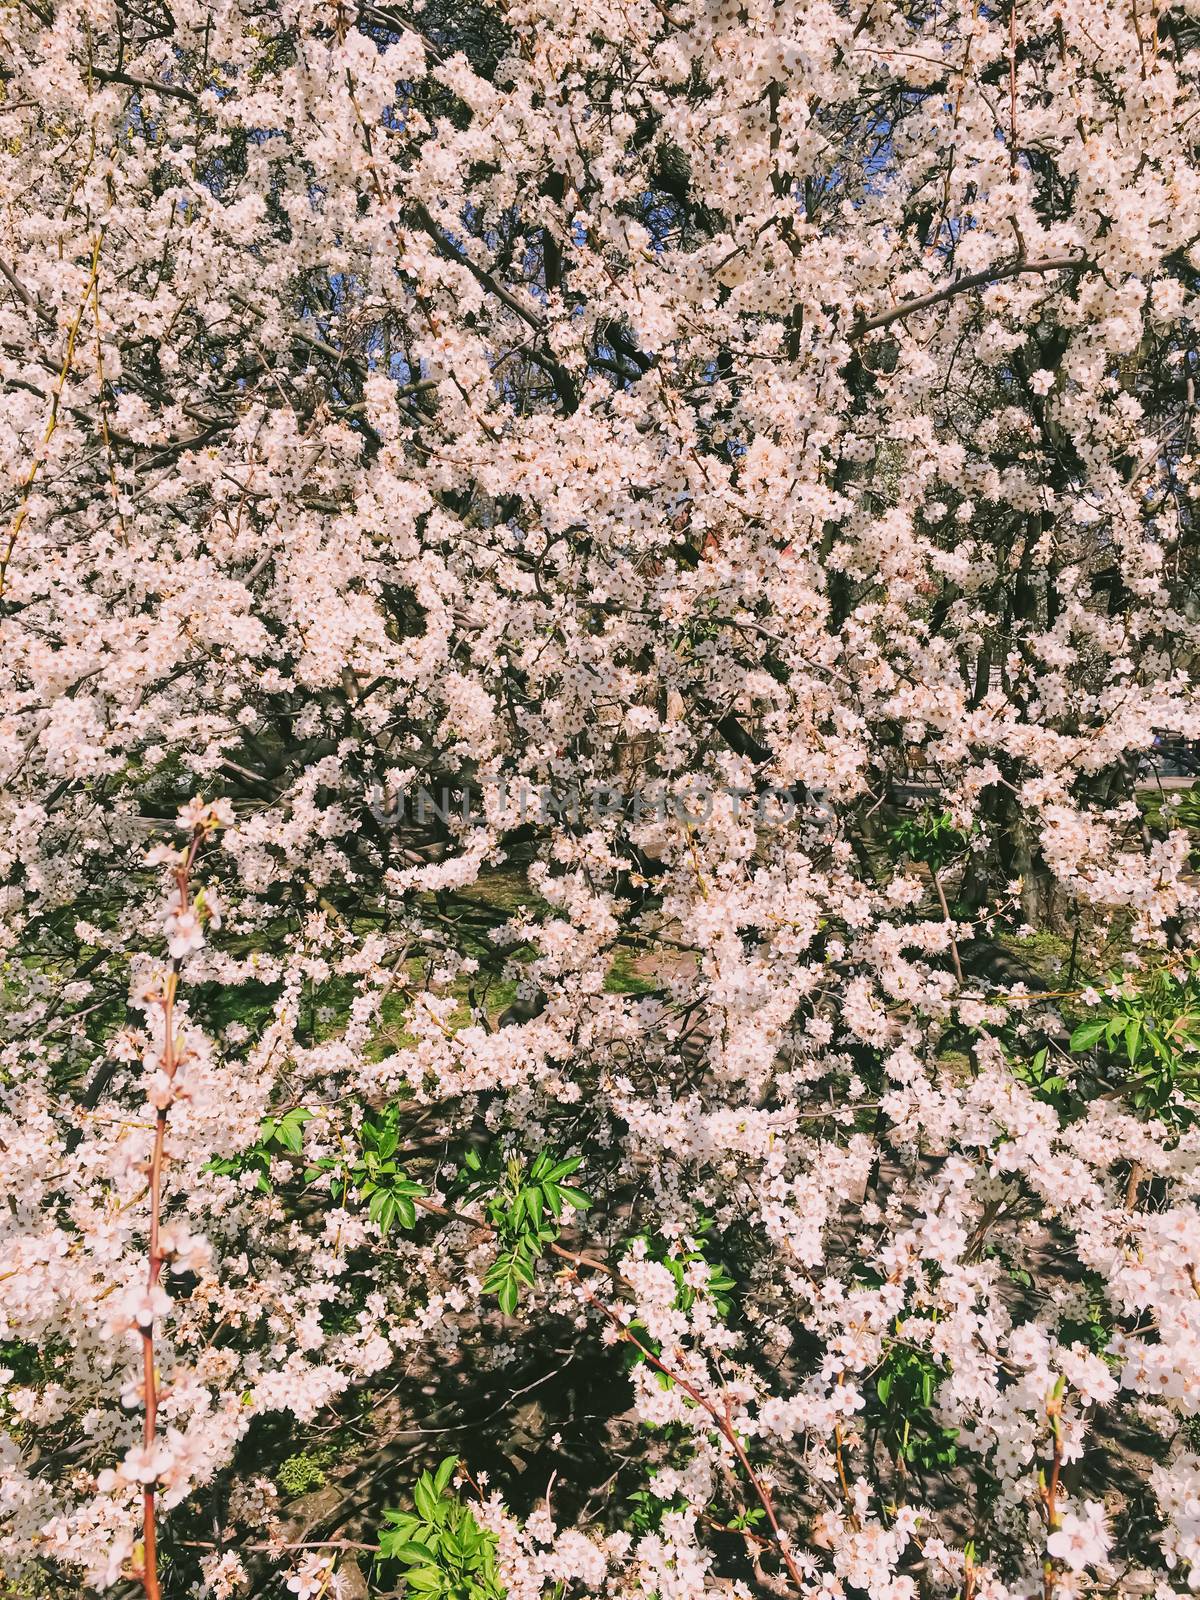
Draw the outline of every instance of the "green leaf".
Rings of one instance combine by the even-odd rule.
[[[1107,1023],[1104,1019],[1083,1024],[1076,1028],[1072,1034],[1069,1043],[1070,1048],[1074,1053],[1090,1049],[1097,1043],[1106,1030]]]
[[[443,1574],[436,1567],[419,1567],[411,1570],[405,1576],[405,1580],[408,1586],[415,1590],[429,1592],[442,1591],[446,1581]]]
[[[1139,1019],[1135,1018],[1130,1021],[1125,1034],[1125,1041],[1128,1060],[1131,1066],[1136,1063],[1142,1028],[1142,1024]]]
[[[459,1459],[456,1455],[451,1455],[442,1460],[433,1478],[433,1488],[439,1497],[444,1493],[450,1482]]]
[[[414,1501],[417,1511],[426,1522],[432,1523],[437,1519],[439,1495],[434,1490],[432,1480],[427,1473],[421,1475],[414,1486]]]
[[[413,1536],[419,1524],[419,1519],[411,1513],[389,1509],[384,1512],[385,1517],[393,1526],[384,1536],[401,1542]]]
[[[386,1236],[395,1220],[397,1207],[396,1199],[390,1191],[378,1190],[372,1195],[368,1208],[368,1216],[379,1225],[382,1233]]]
[[[506,1315],[511,1316],[515,1314],[519,1299],[519,1292],[515,1282],[510,1278],[503,1283],[498,1292],[498,1298],[501,1309]]]
[[[563,1161],[554,1166],[546,1175],[549,1180],[556,1183],[576,1171],[582,1163],[582,1157],[576,1156]]]
[[[390,1552],[393,1557],[409,1564],[418,1563],[428,1565],[432,1567],[436,1567],[436,1558],[433,1552],[425,1545],[413,1540],[408,1540],[400,1545]]]
[[[484,1292],[495,1292],[508,1278],[510,1274],[510,1256],[506,1254],[500,1257],[490,1266],[485,1274],[482,1285]]]

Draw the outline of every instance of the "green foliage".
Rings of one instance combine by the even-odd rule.
[[[733,1308],[732,1293],[737,1289],[736,1281],[723,1263],[710,1257],[714,1242],[711,1236],[714,1226],[713,1217],[700,1214],[689,1247],[679,1240],[668,1240],[657,1234],[644,1234],[636,1237],[645,1244],[648,1258],[664,1266],[676,1281],[675,1309],[689,1312],[702,1295],[711,1301],[718,1316],[723,1320],[728,1318]],[[636,1318],[628,1325],[641,1344],[658,1356],[661,1352],[656,1342],[650,1338],[644,1323]],[[703,1291],[687,1282],[688,1268],[701,1261],[709,1268]],[[646,1359],[635,1346],[627,1347],[627,1359],[631,1367]],[[669,1388],[673,1381],[666,1374],[658,1373],[658,1381],[663,1388]]]
[[[457,1456],[444,1458],[435,1474],[422,1473],[413,1489],[414,1508],[413,1512],[384,1511],[385,1525],[380,1531],[378,1564],[382,1566],[395,1565],[402,1569],[406,1591],[413,1596],[438,1600],[503,1600],[507,1592],[500,1581],[496,1561],[497,1536],[480,1527],[471,1509],[448,1489],[457,1463]]]
[[[709,1267],[704,1296],[712,1300],[719,1315],[726,1318],[733,1304],[728,1297],[736,1287],[736,1282],[724,1264],[711,1253],[716,1247],[714,1217],[700,1212],[691,1242],[694,1248],[681,1250],[677,1247],[674,1258],[680,1264],[677,1273],[668,1260],[665,1264],[680,1281],[685,1267],[697,1261],[704,1261]],[[680,1283],[680,1295],[677,1303],[681,1309],[688,1310],[696,1301],[697,1291]]]
[[[743,1531],[756,1529],[765,1519],[765,1511],[763,1507],[759,1506],[743,1510],[731,1516],[727,1524],[728,1528],[735,1531]]]
[[[1041,1047],[1028,1062],[1018,1055],[1009,1059],[1014,1076],[1029,1087],[1037,1099],[1062,1109],[1069,1090],[1068,1080],[1050,1068],[1048,1047]]]
[[[1102,1357],[1111,1365],[1119,1369],[1121,1362],[1108,1350],[1113,1334],[1112,1314],[1105,1291],[1104,1281],[1097,1274],[1085,1273],[1079,1291],[1085,1301],[1079,1315],[1063,1319],[1057,1330],[1057,1336],[1065,1346],[1081,1343],[1091,1352]]]
[[[1174,820],[1189,828],[1200,828],[1200,786],[1193,786],[1179,797],[1178,804],[1173,808]]]
[[[1071,1036],[1069,1049],[1076,1054],[1098,1054],[1110,1074],[1115,1074],[1131,1105],[1180,1124],[1191,1125],[1196,1113],[1180,1101],[1196,1099],[1200,1044],[1200,958],[1193,957],[1185,966],[1155,969],[1133,990],[1114,977],[1099,1015],[1077,1026]]]
[[[1195,785],[1174,797],[1174,804],[1158,805],[1157,823],[1162,827],[1181,827],[1193,832],[1200,831],[1200,785]]]
[[[10,1375],[8,1381],[20,1385],[35,1382],[41,1376],[50,1346],[40,1346],[22,1341],[2,1341],[0,1345],[0,1368],[5,1368]]]
[[[325,1469],[332,1465],[337,1457],[337,1450],[331,1446],[322,1446],[315,1449],[301,1451],[284,1460],[275,1475],[276,1482],[284,1493],[294,1497],[322,1487],[326,1481]]]
[[[939,872],[950,862],[962,854],[968,847],[968,837],[955,827],[949,814],[925,810],[915,816],[906,816],[889,829],[887,837],[897,857],[925,863],[935,872]]]
[[[394,1157],[399,1141],[400,1104],[393,1102],[378,1112],[365,1115],[359,1131],[359,1148],[346,1156],[323,1156],[305,1170],[304,1180],[309,1185],[326,1172],[332,1173],[330,1188],[334,1199],[341,1204],[366,1203],[370,1219],[377,1223],[385,1236],[396,1222],[409,1229],[416,1223],[415,1199],[427,1192],[424,1185],[408,1177]],[[304,1149],[304,1129],[314,1113],[300,1106],[281,1115],[264,1117],[256,1144],[238,1156],[212,1159],[206,1170],[237,1177],[246,1172],[255,1173],[255,1186],[264,1193],[272,1192],[272,1161],[279,1155],[302,1157]]]
[[[1183,791],[1166,794],[1158,787],[1138,790],[1136,799],[1147,826],[1160,837],[1175,829],[1184,829],[1189,836],[1189,856],[1193,868],[1200,867],[1200,782]]]
[[[665,1501],[644,1487],[629,1494],[626,1501],[628,1509],[624,1525],[627,1532],[639,1537],[658,1532],[665,1514],[687,1510],[688,1502],[684,1496],[678,1494]]]
[[[689,1248],[679,1241],[672,1243],[657,1235],[642,1235],[649,1257],[665,1266],[675,1280],[677,1287],[675,1305],[677,1309],[690,1312],[701,1292],[686,1282],[687,1268],[700,1261],[709,1267],[704,1296],[711,1300],[719,1317],[726,1318],[732,1309],[730,1294],[736,1287],[736,1282],[722,1263],[710,1257],[714,1219],[701,1213]]]
[[[590,1197],[564,1182],[581,1166],[581,1156],[560,1160],[542,1150],[527,1167],[519,1156],[503,1157],[499,1151],[492,1151],[486,1160],[473,1150],[468,1152],[457,1184],[465,1201],[483,1199],[485,1216],[495,1229],[502,1249],[482,1282],[485,1293],[495,1293],[506,1316],[515,1314],[522,1287],[533,1287],[537,1262],[557,1237],[565,1206],[581,1211],[591,1205]]]
[[[261,1121],[258,1141],[246,1152],[230,1158],[212,1158],[205,1170],[224,1175],[239,1176],[246,1172],[254,1172],[256,1176],[255,1186],[264,1193],[272,1192],[271,1167],[273,1157],[284,1153],[299,1156],[303,1154],[303,1128],[314,1114],[301,1106],[285,1112],[281,1117],[266,1116]]]
[[[395,1157],[399,1141],[400,1102],[391,1102],[379,1112],[364,1116],[359,1135],[359,1151],[350,1159],[323,1158],[305,1173],[306,1181],[312,1182],[325,1170],[332,1170],[331,1193],[340,1204],[347,1204],[352,1197],[360,1204],[366,1201],[369,1219],[378,1224],[385,1237],[397,1221],[403,1228],[413,1228],[416,1220],[415,1200],[427,1193],[426,1186],[410,1178]]]
[[[936,1394],[944,1374],[924,1351],[894,1344],[888,1350],[876,1378],[875,1389],[879,1410],[876,1425],[888,1449],[899,1462],[925,1471],[951,1469],[957,1462],[957,1429],[942,1426],[931,1413]]]

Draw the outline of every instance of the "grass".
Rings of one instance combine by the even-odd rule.
[[[343,1453],[336,1445],[325,1443],[292,1455],[283,1461],[275,1474],[275,1480],[282,1491],[291,1498],[325,1486],[326,1480],[326,1469],[335,1465]]]
[[[635,968],[636,957],[631,952],[620,950],[615,956],[605,981],[605,992],[643,996],[655,993],[660,988],[659,984],[637,972]]]
[[[1136,803],[1147,826],[1157,832],[1165,832],[1174,827],[1184,826],[1194,837],[1193,858],[1200,846],[1200,782],[1189,788],[1165,792],[1156,787],[1138,789],[1135,796]]]
[[[998,940],[1002,946],[1024,962],[1044,979],[1051,981],[1061,976],[1070,962],[1071,939],[1048,930],[1037,930],[1029,934],[1001,933]]]

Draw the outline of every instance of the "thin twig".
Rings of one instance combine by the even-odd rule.
[[[153,1300],[165,1260],[160,1233],[168,1103],[156,1108],[155,1129],[149,1171],[150,1226],[147,1264],[148,1322],[142,1329],[144,1401],[143,1446],[148,1453],[154,1450],[157,1434],[158,1387],[155,1360],[155,1326]],[[149,1480],[143,1488],[143,1548],[139,1574],[146,1600],[162,1600],[157,1568],[156,1479]],[[168,1084],[172,1086],[184,1057],[178,1047],[175,1028],[175,1003],[181,960],[174,958],[160,1000],[163,1017],[164,1040],[160,1063]],[[174,873],[178,905],[182,911],[191,905],[191,871],[207,829],[197,824],[187,850]]]
[[[0,560],[0,599],[4,597],[8,569],[27,511],[34,484],[58,423],[61,398],[73,361],[76,342],[84,314],[95,284],[103,235],[103,228],[97,233],[93,246],[88,279],[83,295],[68,330],[64,360],[50,399],[50,409],[40,445],[22,483],[20,503]]]
[[[613,1310],[593,1295],[575,1272],[571,1276],[587,1300],[603,1314],[618,1331],[622,1340],[632,1345],[653,1368],[668,1378],[711,1418],[718,1430],[730,1445],[765,1514],[781,1558],[789,1576],[798,1591],[804,1589],[804,1580],[789,1548],[787,1537],[778,1521],[770,1491],[764,1481],[755,1471],[733,1425],[730,1403],[727,1399],[724,1414],[695,1387],[665,1364],[638,1339]]]

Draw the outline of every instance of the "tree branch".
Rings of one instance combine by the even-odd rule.
[[[906,317],[973,290],[1023,274],[1041,274],[1085,268],[1093,264],[1088,256],[1079,255],[1029,260],[1024,257],[1003,265],[989,267],[958,278],[940,288],[898,303],[887,310],[857,321],[850,336],[855,340]]]
[[[181,85],[159,82],[141,78],[122,71],[93,68],[91,76],[101,83],[110,83],[153,92],[184,100],[193,105],[199,104],[199,98],[194,92]]]

